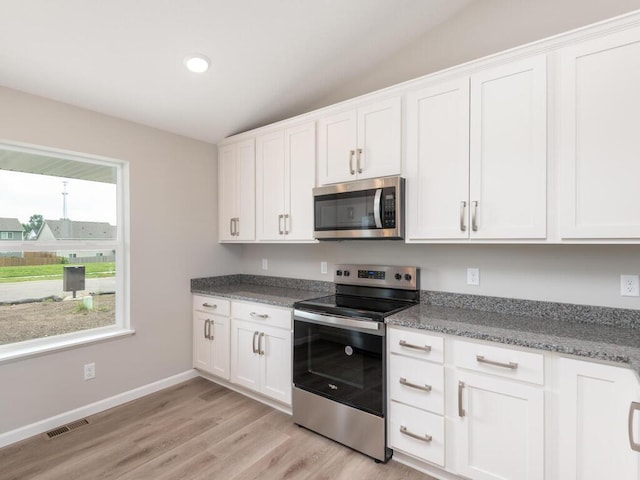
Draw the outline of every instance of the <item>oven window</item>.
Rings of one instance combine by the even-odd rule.
[[[294,384],[298,387],[334,400],[377,415],[383,416],[384,382],[384,369],[383,365],[384,347],[384,337],[335,327],[294,320],[294,347],[293,378]]]

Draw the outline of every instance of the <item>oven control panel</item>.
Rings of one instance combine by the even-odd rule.
[[[415,267],[401,266],[382,266],[341,264],[336,266],[334,281],[338,284],[353,285],[376,286],[382,287],[415,290],[419,289],[419,268]]]

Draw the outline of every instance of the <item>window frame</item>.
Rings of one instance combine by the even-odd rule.
[[[78,251],[95,249],[114,250],[116,270],[116,304],[114,325],[79,331],[48,337],[43,337],[10,344],[0,345],[0,364],[22,358],[40,355],[134,334],[130,321],[130,248],[129,225],[130,220],[129,205],[129,163],[123,160],[28,144],[0,141],[0,149],[64,159],[79,162],[112,167],[116,169],[116,228],[117,235],[115,240],[62,240],[37,243],[23,239],[0,244],[1,251],[14,252],[41,251],[58,251],[66,249],[73,249]]]

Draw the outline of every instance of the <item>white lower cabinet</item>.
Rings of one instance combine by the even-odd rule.
[[[217,376],[226,380],[229,380],[229,366],[230,362],[229,349],[229,330],[230,320],[228,316],[230,302],[227,300],[204,296],[193,295],[193,367],[197,369]]]
[[[559,443],[558,448],[559,470],[559,480],[600,480],[605,479],[628,480],[638,480],[640,476],[640,453],[631,449],[631,441],[640,442],[639,428],[640,412],[630,412],[631,401],[639,401],[637,381],[633,372],[627,369],[577,360],[563,358],[558,361],[558,394],[559,404],[558,427]],[[629,423],[633,439],[629,436]]]
[[[231,343],[231,382],[288,405],[291,405],[291,391],[292,375],[291,360],[292,354],[291,331],[291,310],[281,308],[241,302],[232,302]]]
[[[544,393],[543,388],[498,378],[460,371],[456,371],[453,382],[457,389],[457,415],[452,420],[452,426],[455,431],[456,445],[456,472],[467,477],[479,480],[542,480],[544,476]]]

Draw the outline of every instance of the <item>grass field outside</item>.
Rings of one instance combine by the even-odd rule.
[[[63,264],[55,264],[51,265],[27,266],[16,266],[0,267],[0,283],[11,283],[44,280],[54,280],[63,278]],[[115,276],[115,262],[106,262],[102,263],[89,263],[85,264],[85,278],[102,278]]]

